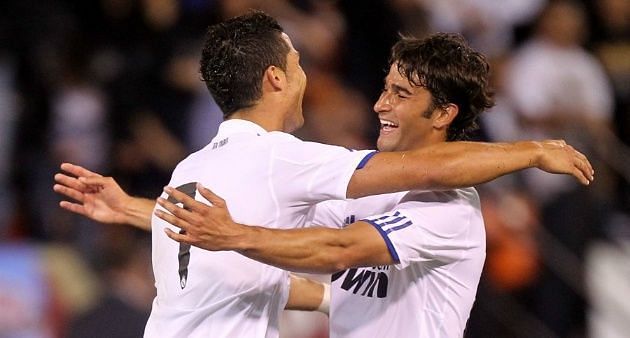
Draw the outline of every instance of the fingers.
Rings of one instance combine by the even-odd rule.
[[[574,148],[570,145],[567,145],[567,148],[571,150],[576,158],[580,161],[580,169],[584,171],[585,175],[591,180],[593,180],[594,170],[591,164],[586,156]]]
[[[577,151],[576,151],[580,164],[586,175],[591,180],[593,180],[594,176],[594,170],[590,162],[585,155]]]
[[[176,227],[185,231],[186,231],[190,228],[190,224],[179,217],[175,215],[171,214],[168,213],[158,209],[156,209],[154,213],[157,217],[167,222]]]
[[[87,189],[86,185],[77,179],[78,178],[68,176],[64,174],[58,173],[54,175],[54,180],[59,184],[79,191],[83,191],[87,190]]]
[[[98,184],[101,182],[94,182],[91,178],[87,178],[81,177],[77,178],[65,175],[66,174],[57,173],[54,177],[55,181],[60,185],[73,189],[81,193],[89,193],[98,192],[102,186],[102,184]]]
[[[83,205],[69,202],[67,201],[61,201],[59,204],[60,207],[66,210],[85,216],[87,216],[87,214]]]
[[[52,188],[57,192],[73,198],[79,201],[83,201],[77,193],[85,193],[98,192],[102,185],[102,181],[95,181],[91,178],[99,178],[99,175],[79,166],[67,163],[62,163],[61,168],[62,170],[77,177],[70,176],[62,173],[55,174],[54,179],[57,184]],[[92,175],[88,177],[82,176],[83,175]]]
[[[205,187],[200,183],[197,183],[197,189],[203,197],[207,199],[213,205],[217,207],[225,208],[226,206],[225,200],[220,197],[212,192],[211,190]]]
[[[77,179],[81,182],[86,185],[93,186],[105,186],[111,184],[113,180],[111,177],[95,176],[82,176]]]
[[[584,185],[588,185],[590,184],[590,180],[587,178],[582,170],[576,167],[573,171],[572,174],[580,183]]]
[[[573,174],[581,183],[585,185],[589,185],[594,179],[594,170],[591,164],[588,160],[586,156],[569,145],[566,146],[571,151],[574,158],[574,162],[575,168]]]
[[[99,177],[103,175],[101,175],[95,172],[93,172],[80,166],[69,163],[62,163],[60,167],[62,170],[71,174],[78,177],[88,177],[97,176]]]
[[[591,164],[586,156],[572,147],[563,140],[551,140],[547,143],[563,150],[570,160],[574,167],[567,172],[574,176],[581,184],[588,185],[594,180],[594,170]]]
[[[191,216],[191,212],[185,209],[187,208],[183,207],[180,207],[173,203],[168,200],[158,196],[157,200],[157,204],[159,205],[173,215],[177,216],[179,218],[184,218],[187,220],[189,220]],[[158,211],[160,210],[155,210]]]
[[[84,202],[84,194],[80,191],[76,190],[60,184],[55,184],[52,189],[56,192],[66,196],[79,202],[82,203]]]
[[[576,166],[579,171],[581,175],[587,181],[585,182],[581,182],[587,185],[594,179],[593,170],[590,164],[587,160],[582,160],[580,159],[577,164]]]
[[[177,227],[181,229],[186,230],[190,227],[190,222],[198,221],[194,214],[189,211],[174,204],[165,199],[161,197],[157,199],[157,203],[162,207],[170,213],[166,213],[158,209],[157,208],[155,212],[156,216]]]
[[[182,243],[189,244],[193,244],[189,237],[185,233],[183,234],[178,233],[171,230],[165,227],[164,231],[167,236],[173,240]]]
[[[580,156],[581,154],[583,158],[582,160],[585,164],[587,172],[587,176],[592,182],[594,179],[594,177],[595,171],[590,162],[586,157],[580,153]]]
[[[201,202],[197,201],[192,197],[176,189],[167,186],[163,189],[168,195],[170,197],[183,204],[185,208],[199,213],[203,214],[204,210],[209,207],[209,206]]]

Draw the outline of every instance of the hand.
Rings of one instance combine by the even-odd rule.
[[[589,185],[594,178],[594,171],[587,157],[562,140],[547,140],[538,143],[541,147],[541,151],[537,165],[538,168],[550,173],[561,174],[566,174],[574,176],[579,182],[585,185]]]
[[[157,203],[171,214],[155,209],[156,216],[182,230],[179,234],[167,228],[165,230],[168,237],[178,242],[188,244],[211,251],[230,250],[237,249],[236,244],[240,236],[246,231],[248,227],[234,222],[223,199],[198,183],[197,188],[200,194],[213,205],[209,205],[198,201],[184,193],[170,187],[165,187],[164,191],[173,199],[183,204],[182,208],[163,198],[158,198]]]
[[[54,191],[72,199],[79,203],[65,201],[61,201],[59,205],[63,208],[70,211],[87,217],[93,220],[104,223],[127,223],[124,211],[123,212],[131,197],[124,192],[112,177],[104,177],[99,174],[86,169],[80,166],[67,163],[62,163],[61,170],[73,176],[66,175],[62,173],[58,173],[54,176],[56,183],[53,188]]]

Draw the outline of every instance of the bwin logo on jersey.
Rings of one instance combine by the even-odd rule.
[[[389,283],[388,276],[385,272],[381,271],[382,267],[376,268],[367,268],[360,269],[354,268],[338,272],[332,275],[332,280],[333,282],[345,275],[341,288],[345,290],[361,296],[372,297],[384,298],[387,297],[388,283]]]

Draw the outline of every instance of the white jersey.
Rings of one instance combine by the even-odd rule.
[[[475,297],[485,258],[485,232],[478,195],[474,188],[440,192],[413,192],[374,196],[345,202],[341,201],[321,203],[313,220],[314,224],[326,224],[332,222],[350,223],[361,220],[371,223],[380,232],[393,258],[398,263],[394,265],[350,269],[333,274],[331,288],[330,337],[424,337],[462,337]]]
[[[345,148],[303,141],[283,132],[267,132],[256,124],[242,120],[229,120],[221,124],[217,135],[209,145],[185,159],[175,169],[169,184],[204,202],[209,203],[195,192],[195,182],[200,182],[225,199],[235,221],[246,224],[256,224],[271,228],[304,226],[310,206],[324,200],[345,198],[348,183],[355,169],[363,164],[375,152],[367,151],[350,151]],[[278,337],[278,317],[287,302],[289,281],[287,272],[255,261],[233,252],[212,252],[180,244],[168,238],[163,231],[168,227],[174,231],[179,230],[155,216],[152,219],[152,257],[157,293],[145,331],[145,337]]]

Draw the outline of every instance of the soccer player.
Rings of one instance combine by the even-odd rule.
[[[326,202],[317,205],[313,223],[335,227],[341,229],[311,228],[285,231],[286,225],[274,229],[236,224],[230,219],[225,201],[202,187],[200,192],[214,207],[198,202],[170,188],[170,200],[182,202],[189,212],[162,198],[157,202],[171,213],[156,209],[157,216],[186,231],[178,234],[165,227],[168,236],[178,241],[210,250],[233,250],[253,259],[292,271],[332,274],[330,313],[330,337],[462,337],[472,307],[485,258],[485,233],[478,195],[474,188],[434,191],[413,191],[366,197],[355,200]],[[382,124],[377,147],[382,151],[408,151],[462,138],[475,126],[478,115],[493,104],[488,87],[488,64],[483,56],[469,47],[460,36],[452,34],[436,34],[422,40],[404,37],[392,49],[390,69],[381,95],[374,107]]]
[[[301,102],[307,78],[299,65],[299,55],[274,19],[260,12],[253,12],[210,27],[201,59],[201,73],[211,93],[226,117],[214,139],[203,149],[191,155],[177,166],[169,184],[192,196],[196,196],[195,181],[210,186],[230,202],[231,212],[237,221],[272,227],[300,227],[310,222],[313,206],[320,201],[413,189],[440,189],[474,185],[516,170],[534,166],[550,172],[571,174],[587,185],[594,173],[586,158],[572,148],[553,142],[528,142],[508,144],[453,143],[404,152],[349,151],[343,148],[301,141],[287,134],[303,124]],[[145,333],[149,337],[180,336],[255,337],[277,337],[278,317],[288,298],[288,272],[246,258],[234,252],[210,252],[172,241],[161,231],[171,225],[154,216],[152,222],[153,263],[157,292]],[[62,207],[81,213],[89,214],[87,201],[102,193],[105,185],[94,189],[85,185],[103,178],[94,176],[55,186],[55,190],[71,197],[76,196],[79,203],[62,202]],[[116,211],[141,218],[153,204],[145,200],[133,200]],[[119,214],[111,218],[115,221],[126,219]]]

